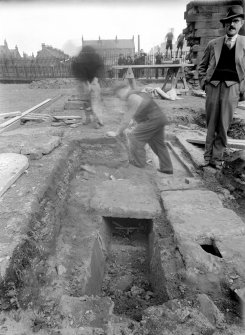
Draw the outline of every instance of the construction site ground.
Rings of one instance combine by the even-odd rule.
[[[18,179],[0,196],[0,335],[11,335],[51,334],[56,335],[192,335],[245,335],[245,200],[244,149],[239,141],[239,150],[231,148],[227,151],[224,169],[220,172],[211,167],[201,168],[204,145],[190,144],[189,138],[205,138],[205,98],[193,90],[183,91],[176,100],[166,100],[154,97],[168,117],[169,123],[166,128],[166,138],[174,169],[174,175],[167,175],[157,172],[158,159],[147,146],[147,166],[141,169],[128,164],[127,143],[125,138],[109,138],[106,133],[117,129],[125,110],[124,103],[113,96],[111,89],[112,81],[103,81],[102,86],[104,126],[96,130],[93,124],[84,125],[85,117],[78,83],[72,79],[49,79],[29,84],[0,84],[0,106],[2,113],[24,111],[49,98],[54,99],[36,112],[47,117],[18,121],[0,135],[0,154],[15,153],[26,157],[29,164]],[[245,140],[244,124],[245,110],[237,109],[229,135],[234,139]],[[161,86],[161,82],[147,82],[138,80],[136,85],[139,89]],[[230,159],[237,154],[238,159]]]

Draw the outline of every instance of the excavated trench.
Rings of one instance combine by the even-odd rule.
[[[60,174],[62,180],[58,191],[53,189],[46,196],[39,222],[45,222],[44,217],[49,217],[47,224],[52,225],[47,233],[47,226],[39,224],[35,226],[35,242],[31,233],[29,241],[21,251],[24,255],[19,263],[21,270],[18,276],[12,276],[4,288],[6,308],[2,309],[19,308],[28,311],[32,329],[35,334],[44,330],[48,332],[66,327],[77,328],[85,325],[107,330],[108,316],[114,314],[137,322],[141,321],[144,310],[151,306],[160,305],[171,299],[186,297],[182,287],[182,282],[184,267],[183,259],[177,249],[172,230],[163,210],[161,215],[152,219],[146,218],[122,217],[114,215],[102,215],[91,208],[91,199],[96,191],[96,186],[107,181],[130,179],[140,184],[142,176],[140,169],[130,170],[126,164],[125,148],[119,143],[112,140],[95,140],[87,143],[74,143],[69,153],[69,172],[64,180],[64,175]],[[104,318],[82,318],[79,309],[88,311],[95,310],[100,314],[104,311]],[[220,258],[221,256],[215,245],[208,243],[201,246],[204,251]],[[238,303],[233,301],[229,304],[236,310]],[[64,194],[61,198],[56,195]]]

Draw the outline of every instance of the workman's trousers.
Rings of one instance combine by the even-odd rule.
[[[148,143],[154,153],[158,156],[159,160],[159,164],[160,170],[165,171],[173,171],[173,168],[170,156],[168,151],[167,146],[164,140],[164,130],[165,120],[159,118],[155,118],[157,119],[148,120],[144,122],[138,123],[132,132],[128,134],[129,150],[129,159],[130,163],[139,167],[144,167],[146,164],[146,158],[145,145]]]
[[[216,86],[210,84],[206,84],[205,88],[206,94],[206,112],[207,132],[205,148],[204,158],[209,160],[212,159],[218,161],[223,160],[223,155],[227,145],[227,135],[228,129],[232,121],[235,108],[236,108],[239,100],[240,89],[239,88],[240,86],[238,82],[228,87],[225,82],[221,82]]]

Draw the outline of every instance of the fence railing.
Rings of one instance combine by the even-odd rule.
[[[30,81],[48,78],[66,78],[73,77],[72,73],[71,68],[72,59],[59,61],[61,60],[50,59],[32,59],[31,60],[27,59],[0,59],[0,81]],[[113,71],[112,67],[118,64],[118,55],[107,55],[102,58],[104,62],[104,76],[107,78],[115,78],[115,71]],[[155,57],[153,54],[149,54],[144,58],[143,63],[141,59],[141,64],[138,63],[136,57],[129,62],[129,57],[127,65],[133,64],[142,65],[151,65],[155,64]],[[156,71],[155,69],[147,69],[146,71],[142,71],[141,74],[146,77],[149,78],[155,77]],[[182,61],[186,60],[187,54],[186,52],[182,54]],[[171,59],[167,56],[163,55],[163,61]],[[127,55],[123,56],[127,59]]]

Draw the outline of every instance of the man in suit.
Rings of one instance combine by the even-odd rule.
[[[245,64],[245,37],[237,34],[244,23],[244,17],[243,8],[237,4],[228,9],[227,16],[220,20],[225,29],[226,35],[212,40],[208,44],[198,68],[199,78],[201,88],[206,91],[206,112],[207,132],[204,157],[204,162],[203,166],[212,165],[219,169],[223,167],[223,156],[227,143],[227,132],[233,118],[234,111],[238,103],[240,94],[244,92]]]

